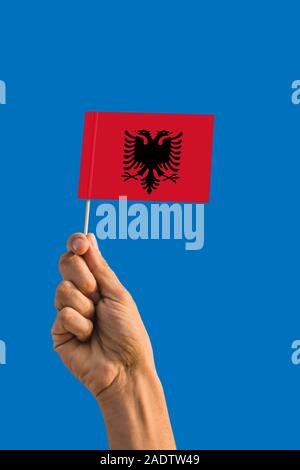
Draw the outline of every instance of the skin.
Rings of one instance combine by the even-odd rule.
[[[105,261],[99,249],[94,235],[77,233],[70,237],[67,244],[68,251],[60,257],[59,267],[63,279],[56,289],[55,303],[57,314],[52,330],[54,348],[67,368],[84,384],[97,400],[105,421],[110,449],[148,449],[163,450],[176,449],[163,390],[156,371],[150,340],[134,300]]]

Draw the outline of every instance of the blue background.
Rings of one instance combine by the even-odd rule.
[[[50,329],[55,313],[53,305],[54,292],[59,279],[57,261],[71,232],[83,229],[84,202],[76,199],[84,112],[89,109],[109,111],[136,111],[215,114],[215,130],[211,198],[206,210],[205,248],[197,252],[186,252],[181,241],[106,241],[101,244],[104,254],[136,299],[152,340],[158,369],[164,386],[178,447],[183,449],[300,448],[299,428],[300,414],[299,400],[300,370],[291,364],[291,342],[300,336],[299,309],[299,134],[300,108],[291,104],[291,82],[299,77],[299,3],[289,1],[281,8],[273,2],[247,2],[159,1],[148,2],[122,1],[48,2],[1,2],[0,56],[0,78],[7,82],[7,106],[0,106],[1,204],[1,293],[0,338],[7,342],[8,365],[0,367],[0,447],[4,449],[57,448],[107,448],[105,429],[96,403],[86,390],[67,372],[52,349]],[[96,226],[95,201],[92,208],[91,230]]]

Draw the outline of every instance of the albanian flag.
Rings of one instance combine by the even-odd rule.
[[[79,189],[79,197],[86,199],[117,199],[121,196],[126,196],[131,200],[180,202],[194,202],[203,203],[209,200],[210,177],[212,154],[213,130],[213,115],[164,114],[107,112],[86,112],[85,117]]]

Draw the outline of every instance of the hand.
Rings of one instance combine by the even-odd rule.
[[[92,233],[86,236],[79,234],[74,234],[68,241],[68,252],[61,256],[59,265],[63,280],[59,285],[56,292],[55,304],[58,314],[52,329],[54,348],[59,354],[63,362],[70,370],[92,393],[96,398],[100,398],[101,393],[115,382],[124,380],[124,376],[136,370],[155,370],[150,341],[136,306],[130,294],[122,285],[114,273],[103,258],[98,248],[96,239]]]
[[[63,279],[56,291],[55,303],[57,310],[57,316],[52,329],[54,348],[70,371],[87,387],[96,398],[103,414],[107,429],[108,437],[111,449],[176,449],[162,386],[156,372],[151,344],[135,303],[131,296],[102,257],[93,234],[85,235],[79,233],[72,236],[68,242],[68,252],[60,258],[60,269]]]

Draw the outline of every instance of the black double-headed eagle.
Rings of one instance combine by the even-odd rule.
[[[124,153],[124,172],[122,176],[125,182],[132,179],[140,182],[142,188],[146,190],[149,195],[153,190],[157,189],[161,181],[171,180],[175,184],[179,178],[178,172],[180,164],[182,141],[182,131],[172,137],[172,132],[165,130],[157,131],[154,138],[149,130],[142,129],[135,131],[135,135],[125,130]]]

